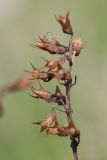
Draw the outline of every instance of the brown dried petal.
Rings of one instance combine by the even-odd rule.
[[[56,19],[60,24],[64,33],[68,34],[73,35],[73,30],[70,22],[69,15],[69,11],[68,13],[67,11],[66,16],[60,16],[57,18],[56,16]]]

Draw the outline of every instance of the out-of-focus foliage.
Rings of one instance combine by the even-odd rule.
[[[97,0],[93,1],[84,0],[76,1],[70,0],[66,1],[56,0],[52,1],[48,0],[42,1],[44,0],[0,0],[0,86],[13,81],[19,77],[23,73],[24,69],[30,69],[29,60],[36,66],[43,66],[44,62],[41,58],[41,56],[49,57],[50,59],[57,58],[57,56],[52,56],[47,53],[29,46],[34,42],[34,38],[38,40],[38,33],[42,36],[48,31],[53,32],[60,42],[66,45],[69,39],[66,35],[63,34],[59,25],[56,21],[54,17],[58,15],[64,15],[69,10],[70,12],[72,24],[75,36],[79,35],[86,45],[78,59],[76,57],[73,74],[78,76],[78,84],[73,88],[72,99],[74,114],[74,118],[78,127],[81,131],[81,141],[79,151],[80,159],[95,160],[106,160],[107,156],[106,138],[107,132],[107,118],[106,114],[107,110],[106,90],[107,84],[107,53],[107,30],[107,8],[106,10],[107,2],[103,0],[101,1]],[[62,138],[54,136],[47,136],[44,134],[39,134],[39,129],[32,124],[32,121],[38,121],[47,115],[49,111],[50,104],[46,103],[41,100],[36,101],[29,96],[30,88],[4,97],[3,102],[5,112],[4,116],[0,120],[0,160],[32,160],[36,159],[45,160],[57,160],[71,159],[71,151],[69,145],[69,138]],[[43,85],[54,92],[56,81]],[[60,116],[61,121],[64,121],[63,112]],[[35,81],[34,86],[39,85]]]

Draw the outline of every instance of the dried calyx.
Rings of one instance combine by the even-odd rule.
[[[56,86],[56,90],[55,94],[52,94],[52,93],[48,91],[43,89],[44,88],[38,89],[32,87],[32,92],[33,90],[34,95],[30,95],[34,98],[37,98],[42,99],[50,103],[57,103],[59,105],[63,105],[63,103],[66,104],[66,98],[65,97],[60,90],[58,86]]]

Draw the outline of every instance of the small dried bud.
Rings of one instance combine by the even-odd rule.
[[[54,107],[51,112],[47,117],[47,118],[42,121],[38,122],[32,122],[35,124],[40,125],[41,129],[40,132],[44,131],[46,129],[52,125],[52,124],[56,119],[56,111]]]
[[[67,12],[65,18],[64,16],[60,16],[57,18],[56,16],[56,19],[60,24],[64,33],[68,34],[73,35],[73,31],[72,28],[69,17],[69,12]]]
[[[32,45],[33,47],[37,47],[45,51],[47,51],[51,54],[58,54],[63,55],[68,51],[68,47],[66,47],[60,44],[56,39],[57,38],[52,37],[52,38],[50,41],[46,36],[46,34],[43,38],[39,37],[39,40],[35,43],[37,44]]]
[[[66,59],[66,57],[64,56],[62,57],[58,60],[51,60],[49,61],[43,58],[47,63],[46,63],[44,67],[48,67],[49,68],[48,72],[53,70],[56,71],[62,70],[63,68],[61,65],[65,63]]]
[[[76,38],[72,43],[71,41],[71,47],[70,45],[71,50],[73,53],[73,55],[78,56],[79,56],[79,55],[81,51],[81,49],[85,48],[84,47],[84,44],[82,42],[80,38]]]

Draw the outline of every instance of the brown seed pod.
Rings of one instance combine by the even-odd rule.
[[[56,119],[56,112],[55,108],[52,108],[52,110],[48,116],[47,117],[47,118],[39,122],[33,122],[33,124],[35,124],[40,125],[41,129],[40,132],[44,131],[46,129],[52,125],[52,124]]]
[[[64,33],[68,34],[73,35],[73,30],[70,22],[69,15],[69,11],[68,13],[67,11],[66,16],[62,16],[56,17],[56,19],[58,22],[58,24],[59,22],[61,26]]]
[[[63,55],[68,51],[68,47],[66,47],[60,44],[56,39],[55,37],[54,39],[53,35],[51,40],[48,39],[46,35],[42,38],[40,36],[39,39],[36,43],[36,44],[31,45],[34,47],[37,47],[45,51],[47,51],[51,54],[58,54]]]
[[[71,52],[72,50],[73,55],[78,56],[79,56],[79,55],[81,51],[81,49],[85,48],[84,47],[84,44],[83,43],[79,37],[77,37],[77,38],[72,41],[74,42],[71,42],[70,46]]]

